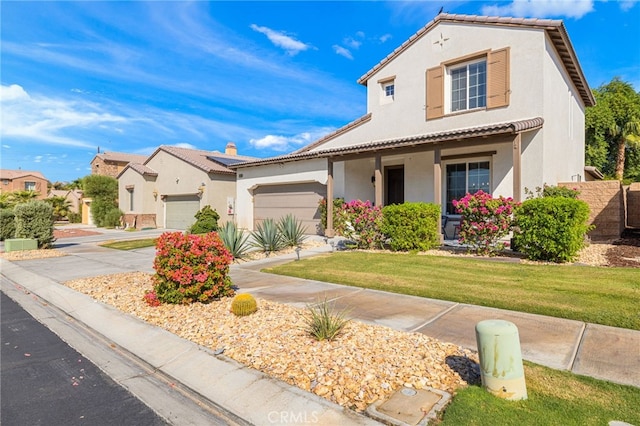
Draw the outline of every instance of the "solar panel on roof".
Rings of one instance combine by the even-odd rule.
[[[235,158],[231,158],[214,156],[207,156],[207,158],[213,161],[215,161],[224,165],[227,166],[239,163],[246,161],[244,160]]]

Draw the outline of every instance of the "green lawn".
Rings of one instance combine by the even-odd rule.
[[[442,425],[448,426],[471,425],[503,425],[526,426],[531,425],[542,426],[546,425],[605,426],[612,420],[624,421],[634,425],[640,425],[640,389],[630,386],[624,386],[577,375],[564,371],[559,371],[525,362],[525,379],[527,387],[528,399],[520,401],[508,401],[497,398],[478,386],[471,386],[460,391],[446,409],[442,417]]]
[[[121,241],[109,242],[101,244],[101,246],[115,249],[124,250],[130,250],[156,246],[156,238],[149,238],[147,239],[125,240]]]
[[[401,254],[354,252],[339,252],[286,264],[264,270],[267,272],[432,298],[554,316],[633,329],[640,329],[640,270],[628,268],[608,268],[562,265],[532,265],[493,260]],[[459,391],[442,414],[437,424],[454,426],[465,425],[512,425],[516,426],[541,425],[606,425],[613,419],[640,426],[640,389],[599,380],[524,362],[528,399],[520,401],[508,401],[497,398],[478,385],[473,385]]]
[[[611,326],[640,330],[640,269],[592,267],[588,266],[522,264],[497,260],[485,260],[469,258],[405,254],[357,252],[339,252],[281,265],[265,270],[272,273],[431,298],[552,316]]]

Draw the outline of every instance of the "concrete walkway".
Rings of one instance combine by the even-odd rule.
[[[164,230],[150,230],[135,233],[116,231],[98,236],[59,239],[56,248],[67,253],[66,257],[11,262],[1,259],[3,292],[16,291],[28,292],[57,308],[145,362],[153,369],[179,382],[233,417],[254,424],[303,424],[313,422],[320,424],[378,424],[372,420],[245,367],[224,356],[216,356],[209,350],[99,303],[60,284],[71,279],[130,271],[153,272],[152,263],[155,251],[149,248],[124,252],[100,247],[95,243],[109,239],[135,239],[156,236]],[[640,387],[640,331],[614,328],[575,321],[415,297],[262,273],[259,269],[295,259],[295,253],[231,266],[231,277],[240,292],[250,292],[257,297],[302,307],[326,298],[340,307],[349,308],[352,318],[366,322],[383,325],[404,331],[418,332],[476,350],[475,323],[485,319],[505,319],[518,325],[524,359],[547,366],[614,382]],[[329,244],[300,252],[302,258],[332,251]]]

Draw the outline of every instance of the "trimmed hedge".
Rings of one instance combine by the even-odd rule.
[[[514,232],[514,242],[519,251],[525,254],[529,259],[556,262],[565,262],[573,260],[585,244],[586,233],[593,228],[586,224],[589,217],[589,206],[583,201],[571,198],[555,196],[531,199],[523,202],[515,211],[514,218],[517,232]]]
[[[54,226],[53,209],[51,204],[39,200],[17,205],[14,209],[15,219],[15,238],[29,238],[38,240],[38,248],[50,248],[55,239],[53,235]]]
[[[14,212],[10,209],[0,209],[0,241],[13,238],[15,235],[15,216]]]
[[[190,227],[188,232],[191,234],[204,234],[218,230],[218,221],[220,217],[216,210],[212,209],[210,205],[206,205],[195,214],[196,222]]]
[[[417,202],[409,202],[402,204],[385,206],[382,211],[383,215],[382,231],[390,240],[390,248],[395,251],[410,251],[414,250],[423,251],[431,249],[440,245],[440,234],[438,228],[438,219],[440,215],[440,208],[436,204]]]

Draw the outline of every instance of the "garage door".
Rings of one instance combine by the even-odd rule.
[[[320,218],[319,201],[326,196],[326,186],[318,183],[305,183],[303,184],[270,185],[260,186],[254,190],[254,225],[268,218],[273,219],[277,221],[288,214],[293,214],[307,229],[307,234],[315,234],[320,232]]]
[[[200,209],[200,198],[196,195],[182,195],[180,196],[167,196],[165,201],[166,203],[166,228],[171,229],[185,230],[191,226],[196,220],[194,216]]]

